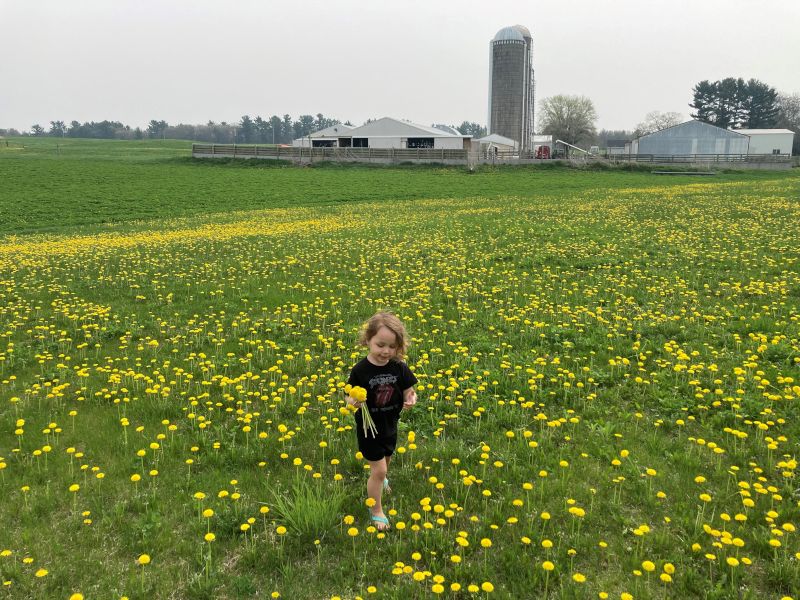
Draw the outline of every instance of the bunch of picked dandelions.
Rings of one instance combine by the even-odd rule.
[[[365,437],[369,434],[375,438],[377,434],[377,429],[366,405],[367,393],[366,389],[359,386],[351,386],[349,383],[344,390],[352,399],[358,403],[358,406],[354,405],[349,405],[350,409],[354,412],[361,408],[362,418],[362,423]]]

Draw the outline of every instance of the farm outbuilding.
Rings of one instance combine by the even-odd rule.
[[[487,154],[491,152],[517,152],[519,144],[515,140],[496,134],[491,134],[477,140],[479,142],[481,151],[483,154]]]
[[[753,155],[791,155],[795,132],[787,129],[739,129],[734,131],[748,136],[750,140],[748,154]]]
[[[631,141],[626,139],[609,139],[606,144],[606,155],[623,155],[629,153]]]
[[[293,142],[295,146],[309,146],[308,138],[316,148],[324,145],[320,142],[324,139],[326,147],[352,148],[409,149],[421,148],[469,150],[471,136],[452,133],[436,127],[430,127],[388,117],[385,117],[345,131],[330,133],[330,129],[310,134],[307,138],[301,138]],[[319,135],[328,130],[324,138]]]
[[[700,121],[694,120],[660,130],[633,140],[631,144],[631,154],[643,154],[665,156],[708,155],[747,155],[750,139],[746,134],[728,130]]]
[[[343,124],[338,124],[321,130],[316,131],[307,136],[293,140],[292,145],[296,147],[337,147],[339,137],[345,135],[355,127]]]

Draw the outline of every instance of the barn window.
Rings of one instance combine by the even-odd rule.
[[[434,138],[408,138],[407,145],[408,148],[434,148]]]
[[[354,148],[367,148],[369,147],[368,142],[368,138],[353,138],[353,140],[352,144]]]
[[[312,146],[315,147],[334,147],[334,141],[332,140],[312,140]]]

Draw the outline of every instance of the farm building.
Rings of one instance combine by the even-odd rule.
[[[396,149],[405,148],[411,149],[418,148],[453,149],[461,150],[470,148],[471,136],[452,133],[436,127],[430,127],[388,117],[384,117],[361,126],[337,132],[330,132],[331,128],[294,141],[293,145],[308,147],[309,141],[315,147],[339,147]],[[318,135],[327,132],[322,138]]]
[[[753,155],[768,155],[766,154],[778,155],[782,154],[791,155],[794,138],[795,133],[787,129],[739,129],[734,131],[746,135],[750,138],[749,149],[748,154]]]
[[[327,128],[314,132],[307,136],[293,140],[292,146],[307,147],[336,147],[338,144],[338,139],[341,135],[345,135],[355,127],[342,124],[338,124]]]
[[[514,152],[518,150],[518,144],[515,140],[496,134],[491,134],[477,140],[480,145],[481,152],[485,154],[492,152]]]
[[[750,138],[745,134],[728,130],[700,121],[693,120],[684,123],[663,129],[634,139],[631,144],[631,153],[667,156],[672,155],[747,155]]]
[[[629,154],[631,141],[626,139],[610,139],[607,141],[606,152],[607,155],[618,155]]]
[[[534,78],[532,36],[529,30],[521,24],[502,28],[490,42],[490,68],[488,129],[490,133],[516,140],[521,150],[530,151],[534,126]]]

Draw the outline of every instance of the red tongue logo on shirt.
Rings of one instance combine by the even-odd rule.
[[[376,396],[375,405],[378,407],[382,407],[388,405],[392,397],[394,389],[392,385],[382,384],[377,388],[376,392]]]

